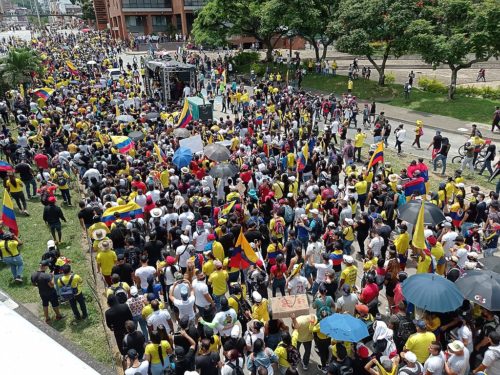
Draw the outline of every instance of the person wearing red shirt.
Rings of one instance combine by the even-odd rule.
[[[367,305],[379,296],[379,288],[375,281],[376,281],[375,276],[371,273],[366,276],[366,278],[367,284],[366,284],[361,293],[359,297],[359,300],[363,303]]]
[[[137,187],[137,189],[141,189],[144,192],[148,191],[145,183],[141,181],[140,176],[136,176],[135,175],[134,180],[131,184],[132,187]]]
[[[37,153],[34,157],[34,161],[38,168],[41,169],[49,169],[48,156],[42,153]]]
[[[205,169],[203,168],[199,168],[195,173],[196,179],[198,180],[202,180],[206,175]]]
[[[270,272],[270,281],[272,284],[272,293],[273,297],[276,297],[276,292],[278,288],[280,291],[282,296],[285,296],[285,289],[286,281],[285,276],[287,269],[286,265],[284,262],[284,258],[282,254],[278,254],[276,257],[276,264],[271,267]]]
[[[246,164],[244,164],[241,169],[243,171],[240,173],[240,177],[244,184],[247,185],[252,178],[252,172],[251,172]]]
[[[264,180],[259,187],[259,194],[261,202],[264,202],[265,198],[268,196],[271,191],[271,189],[269,185],[268,180]]]

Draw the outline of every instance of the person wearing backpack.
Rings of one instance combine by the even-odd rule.
[[[111,285],[107,289],[107,296],[114,295],[116,296],[119,303],[126,303],[130,293],[130,288],[129,284],[120,280],[120,276],[117,274],[112,274],[111,279]]]
[[[274,351],[278,359],[278,364],[281,375],[282,374],[286,373],[287,369],[291,368],[296,369],[301,359],[300,354],[296,348],[292,344],[292,338],[289,332],[286,331],[282,333],[282,341],[278,343],[277,347]]]
[[[347,354],[347,350],[343,344],[337,343],[335,347],[336,347],[336,355],[332,359],[331,363],[328,367],[328,375],[354,375],[353,365],[354,365],[353,361]]]
[[[228,359],[224,364],[221,369],[221,375],[244,375],[243,367],[244,363],[244,359],[239,356],[238,350],[232,348],[227,354]]]
[[[286,227],[286,223],[284,218],[280,216],[279,216],[278,212],[275,212],[272,219],[270,220],[269,225],[269,229],[271,237],[275,237],[276,238],[281,242],[284,236]]]
[[[352,140],[350,139],[346,139],[346,143],[343,148],[342,151],[342,156],[344,160],[345,165],[349,165],[353,163],[355,154],[355,149],[353,145],[352,144]]]
[[[82,291],[83,279],[77,274],[71,273],[71,267],[68,263],[60,267],[63,274],[62,278],[58,278],[59,294],[62,301],[68,301],[74,315],[75,320],[87,319],[88,315],[85,299]],[[77,304],[79,305],[81,312],[78,309]]]
[[[69,186],[69,182],[70,178],[68,174],[62,170],[62,169],[59,165],[56,170],[56,174],[54,178],[57,185],[58,186],[62,196],[64,203],[68,205],[66,206],[72,207],[70,190]]]

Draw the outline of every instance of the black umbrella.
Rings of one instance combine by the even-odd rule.
[[[184,128],[175,128],[173,132],[174,136],[178,137],[179,138],[189,138],[191,135],[191,133],[188,129]]]
[[[404,205],[398,209],[398,218],[414,225],[416,223],[418,215],[421,205],[421,201],[413,200]],[[445,220],[445,216],[440,208],[433,204],[429,202],[424,202],[424,224],[437,225]]]
[[[483,267],[487,270],[498,273],[500,274],[500,257],[493,256],[489,256],[479,260],[479,261]]]
[[[235,165],[227,163],[222,163],[215,166],[209,171],[209,175],[215,178],[224,178],[231,177],[235,176],[238,172],[238,168]]]
[[[206,146],[203,150],[208,159],[219,162],[225,161],[229,159],[231,155],[228,149],[224,146],[220,144],[214,143],[215,144],[210,144]]]
[[[145,138],[145,136],[143,132],[139,131],[132,131],[129,135],[130,138],[135,142],[136,142]]]
[[[457,287],[461,290],[465,298],[478,304],[491,311],[500,311],[500,274],[486,270],[471,270],[465,272],[455,283]]]

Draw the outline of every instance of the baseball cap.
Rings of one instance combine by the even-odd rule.
[[[187,301],[189,294],[188,288],[184,285],[182,285],[180,290],[181,298],[183,301]]]
[[[462,341],[458,340],[454,340],[454,341],[448,344],[448,348],[452,351],[455,352],[460,351],[464,349],[464,345]]]
[[[459,259],[457,256],[453,255],[454,256],[451,256],[449,260],[454,261],[452,262],[458,263]]]
[[[343,258],[344,262],[348,264],[353,264],[354,262],[354,258],[352,256],[348,255],[344,255]]]
[[[253,291],[252,296],[254,300],[254,301],[258,303],[262,301],[262,297],[260,293],[256,291]]]
[[[138,356],[138,352],[134,349],[129,349],[127,352],[127,354],[128,358],[129,358],[133,360],[137,358]]]
[[[51,263],[49,259],[44,259],[46,260],[42,260],[40,263],[41,266],[49,266]]]
[[[351,290],[350,286],[348,284],[344,284],[342,287],[342,291],[347,295],[350,294],[350,290]]]
[[[124,254],[121,254],[117,255],[117,260],[124,260],[125,258]]]
[[[312,209],[311,208],[310,213],[314,215],[318,215],[319,213],[320,212],[316,209]]]
[[[134,285],[135,286],[131,286],[130,289],[130,294],[133,296],[137,296],[138,294],[138,288]]]
[[[405,354],[405,360],[410,363],[416,363],[417,359],[416,355],[412,352],[411,351],[407,351]]]
[[[421,329],[425,329],[426,328],[426,324],[424,320],[413,320],[413,322],[415,325],[417,327]]]
[[[355,307],[356,311],[358,311],[360,313],[368,314],[369,312],[369,307],[363,304],[357,304]]]

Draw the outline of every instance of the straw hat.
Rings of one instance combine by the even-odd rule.
[[[161,217],[162,215],[162,210],[159,208],[153,208],[150,212],[152,217],[155,218]]]
[[[105,251],[103,250],[108,250],[113,248],[113,243],[111,240],[106,238],[107,239],[102,240],[98,245],[98,247],[99,249]]]
[[[388,177],[389,181],[394,183],[398,181],[399,176],[396,174],[390,174]]]
[[[97,240],[101,240],[105,238],[106,236],[106,231],[103,229],[97,229],[92,232],[92,239]]]

